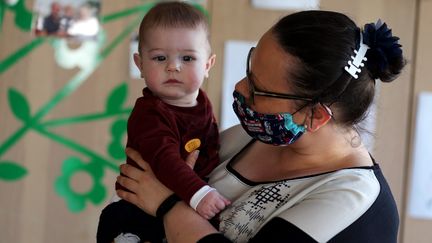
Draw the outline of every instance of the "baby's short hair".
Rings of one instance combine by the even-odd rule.
[[[156,27],[169,28],[201,28],[205,31],[207,36],[207,40],[209,41],[210,37],[208,21],[206,16],[199,10],[193,6],[187,3],[183,2],[162,2],[155,5],[144,17],[140,25],[139,32],[139,43],[138,48],[140,53],[141,51],[143,41],[144,43],[146,32],[149,30]]]

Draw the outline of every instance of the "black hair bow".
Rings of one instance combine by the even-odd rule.
[[[366,56],[368,60],[367,63],[368,68],[381,72],[385,71],[388,67],[389,63],[402,57],[402,51],[401,46],[398,42],[399,38],[392,35],[392,32],[385,23],[382,23],[380,19],[375,23],[369,23],[364,26],[363,35],[363,43],[369,46],[369,49]]]

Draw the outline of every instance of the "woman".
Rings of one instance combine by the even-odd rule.
[[[159,216],[163,220],[168,242],[386,242],[396,242],[399,221],[397,209],[391,192],[379,167],[362,143],[356,126],[365,116],[374,96],[375,80],[390,82],[397,77],[405,63],[397,37],[392,36],[391,31],[383,23],[367,24],[362,30],[344,14],[326,11],[304,11],[285,16],[263,35],[256,46],[249,53],[245,78],[237,83],[234,93],[234,109],[243,128],[252,140],[244,146],[212,172],[209,183],[233,203],[216,218],[220,221],[215,227],[182,202],[178,202],[168,189],[155,178],[149,166],[132,150],[127,151],[128,155],[142,166],[144,172],[123,164],[120,170],[129,177],[119,177],[118,182],[135,193],[119,191],[119,196],[135,204],[148,213]]]

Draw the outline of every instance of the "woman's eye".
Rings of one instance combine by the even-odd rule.
[[[191,56],[183,56],[183,61],[188,62],[190,62],[194,60],[195,59]]]
[[[166,59],[166,57],[164,56],[155,56],[157,57],[153,57],[152,60],[159,61],[165,61]]]

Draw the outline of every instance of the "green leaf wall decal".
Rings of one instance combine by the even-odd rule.
[[[12,88],[11,87],[8,91],[8,96],[9,104],[10,106],[12,111],[16,117],[23,121],[26,121],[30,119],[30,108],[27,100],[21,93],[16,90]]]
[[[20,179],[27,174],[27,170],[23,167],[13,162],[7,161],[1,161],[0,164],[0,180],[7,180],[11,181],[14,180],[18,180]]]
[[[122,84],[116,87],[109,95],[107,99],[106,106],[106,111],[108,112],[112,112],[120,110],[126,100],[128,93],[127,87],[126,83],[122,83]]]
[[[26,5],[25,0],[21,0],[15,1],[17,2],[13,4],[11,3],[7,3],[7,2],[3,0],[1,1],[0,2],[0,30],[3,23],[4,13],[6,9],[8,9],[13,12],[14,12],[15,16],[14,18],[16,26],[25,31],[30,31],[32,26],[32,22],[33,14],[31,11],[27,9]]]

